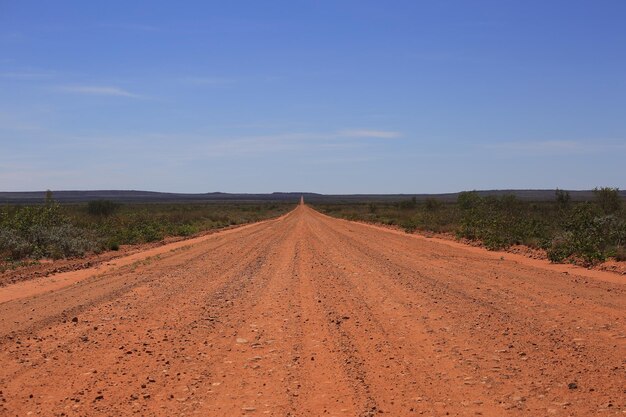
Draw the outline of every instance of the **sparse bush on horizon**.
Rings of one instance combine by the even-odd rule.
[[[108,200],[92,200],[87,203],[87,212],[92,215],[97,216],[110,216],[118,210],[120,206],[118,203]]]
[[[596,187],[593,191],[597,203],[602,211],[606,214],[612,214],[620,211],[622,204],[621,200],[619,196],[619,188],[603,187]]]
[[[512,245],[521,244],[546,250],[548,258],[555,263],[571,261],[593,264],[612,258],[624,260],[626,256],[626,214],[617,188],[604,187],[594,189],[594,200],[585,202],[573,202],[567,191],[555,189],[555,199],[551,202],[531,202],[521,200],[512,195],[482,197],[477,191],[461,192],[455,204],[431,198],[419,203],[415,198],[394,202],[369,202],[342,204],[320,204],[315,207],[328,214],[353,220],[359,220],[401,227],[408,232],[420,231],[453,234],[461,238],[482,242],[489,250],[504,249]],[[60,205],[53,200],[52,192],[47,192],[44,205],[0,206],[0,260],[78,257],[90,252],[119,249],[120,245],[158,241],[167,236],[190,236],[205,230],[224,227],[279,216],[294,207],[291,203],[217,203],[121,204],[105,200],[98,200],[83,204]]]
[[[80,256],[87,252],[97,250],[101,244],[92,232],[79,228],[72,224],[69,218],[64,215],[60,205],[51,200],[50,194],[48,194],[45,205],[17,207],[12,210],[5,206],[0,212],[0,255],[13,259],[32,258],[36,259],[43,258],[57,258]]]
[[[255,221],[280,215],[293,208],[295,204],[270,202],[258,203],[187,203],[121,204],[106,200],[98,200],[83,204],[73,204],[61,205],[55,202],[50,191],[46,197],[45,204],[8,206],[0,207],[0,261],[9,260],[80,257],[89,252],[98,252],[104,250],[119,250],[120,245],[158,241],[168,236],[190,236],[202,231]]]
[[[319,204],[317,208],[328,214],[349,219],[399,226],[409,233],[419,230],[424,232],[451,233],[461,238],[482,242],[490,250],[505,249],[513,245],[520,244],[545,250],[549,259],[554,262],[578,261],[587,264],[593,264],[611,258],[626,259],[626,216],[617,189],[604,187],[594,189],[595,200],[587,202],[573,202],[568,191],[556,189],[554,202],[535,202],[523,201],[512,195],[482,197],[477,191],[468,191],[459,193],[456,203],[445,203],[437,200],[429,199],[422,203],[406,200],[394,203],[386,202],[373,203]]]
[[[557,188],[555,191],[555,198],[558,208],[562,210],[565,210],[569,208],[571,204],[571,197],[568,191],[560,190],[562,189]]]
[[[603,210],[599,210],[589,203],[582,203],[575,207],[570,215],[564,219],[562,231],[556,235],[548,249],[548,258],[554,262],[561,262],[571,257],[581,258],[585,264],[592,264],[604,261],[609,257],[616,257],[623,249],[626,242],[626,220],[614,214],[605,215]]]

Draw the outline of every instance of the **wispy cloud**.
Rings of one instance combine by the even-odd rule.
[[[58,86],[54,88],[54,90],[66,93],[70,93],[88,95],[121,97],[134,98],[142,98],[142,96],[128,91],[122,88],[115,86],[106,86],[84,85],[67,85],[63,86]]]
[[[216,143],[221,150],[228,149],[233,150],[237,150],[245,152],[249,149],[255,152],[265,149],[270,151],[281,150],[289,150],[298,149],[304,147],[309,147],[321,149],[333,149],[357,146],[358,142],[353,139],[388,139],[400,137],[400,133],[395,131],[350,129],[344,129],[330,132],[303,132],[283,133],[271,135],[263,135],[238,138],[226,141],[220,141]]]
[[[206,132],[190,131],[152,133],[139,131],[102,134],[94,133],[70,134],[43,129],[26,136],[26,141],[19,145],[15,142],[9,152],[0,153],[0,189],[75,188],[105,188],[121,184],[127,188],[138,187],[133,184],[138,164],[143,167],[138,178],[159,178],[167,182],[165,171],[182,169],[188,170],[211,164],[269,161],[275,158],[316,166],[366,163],[378,157],[377,151],[391,143],[385,130],[352,129],[293,131],[275,131],[260,135],[223,136]],[[363,139],[363,132],[377,132],[372,139]],[[32,154],[33,147],[38,147],[42,152]],[[65,161],[69,159],[73,161],[69,170]],[[3,133],[0,128],[0,143]]]
[[[142,158],[162,159],[165,154],[168,158],[180,161],[201,160],[205,158],[242,156],[249,155],[263,155],[273,153],[283,153],[324,151],[333,152],[344,150],[362,149],[372,146],[372,142],[363,141],[363,138],[385,139],[402,136],[399,132],[376,130],[359,130],[343,129],[329,132],[310,131],[306,132],[281,132],[273,134],[227,137],[198,133],[149,133],[109,136],[85,136],[63,139],[64,146],[71,149],[92,149],[96,147],[105,154],[113,150],[125,149],[126,152],[140,154]],[[369,132],[369,136],[362,134]],[[148,151],[146,144],[150,144]],[[386,140],[378,143],[386,143]]]

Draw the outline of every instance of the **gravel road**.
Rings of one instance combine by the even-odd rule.
[[[573,268],[564,273],[542,264],[505,259],[496,254],[327,217],[302,204],[284,217],[214,234],[108,267],[88,270],[66,282],[60,275],[4,287],[0,305],[0,415],[87,416],[155,415],[162,416],[446,416],[570,416],[623,415],[626,411],[626,280],[614,274]]]

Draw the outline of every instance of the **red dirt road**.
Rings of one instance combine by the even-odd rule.
[[[623,415],[626,410],[626,302],[625,285],[611,275],[609,280],[549,268],[505,260],[491,254],[326,217],[307,207],[301,206],[282,218],[218,234],[138,262],[118,265],[63,287],[58,286],[0,303],[0,415],[215,416],[418,416],[552,416]]]

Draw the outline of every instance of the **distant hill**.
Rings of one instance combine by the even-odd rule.
[[[54,199],[62,203],[80,203],[95,200],[104,199],[122,202],[162,202],[183,202],[268,201],[291,201],[295,203],[299,201],[300,196],[304,196],[305,202],[319,202],[394,201],[409,199],[415,196],[418,201],[422,201],[428,198],[434,198],[448,202],[456,201],[458,193],[433,194],[364,194],[328,195],[305,192],[277,192],[269,194],[240,194],[216,192],[193,194],[127,190],[94,190],[90,191],[53,191]],[[555,194],[554,190],[480,190],[479,194],[484,196],[491,195],[502,195],[511,194],[523,200],[530,201],[549,201],[554,200]],[[0,192],[0,204],[29,204],[44,203],[46,191],[34,191],[32,192]],[[593,192],[589,190],[573,190],[569,192],[573,201],[584,201],[593,199]],[[626,191],[620,191],[620,196],[626,200]]]
[[[301,195],[309,196],[313,193],[283,193],[261,194],[236,194],[217,192],[199,194],[174,193],[128,190],[90,190],[88,191],[53,191],[53,198],[57,201],[63,203],[77,203],[103,199],[121,202],[181,202],[258,201],[298,201]],[[45,191],[36,191],[32,192],[0,192],[0,203],[37,203],[45,201]]]

